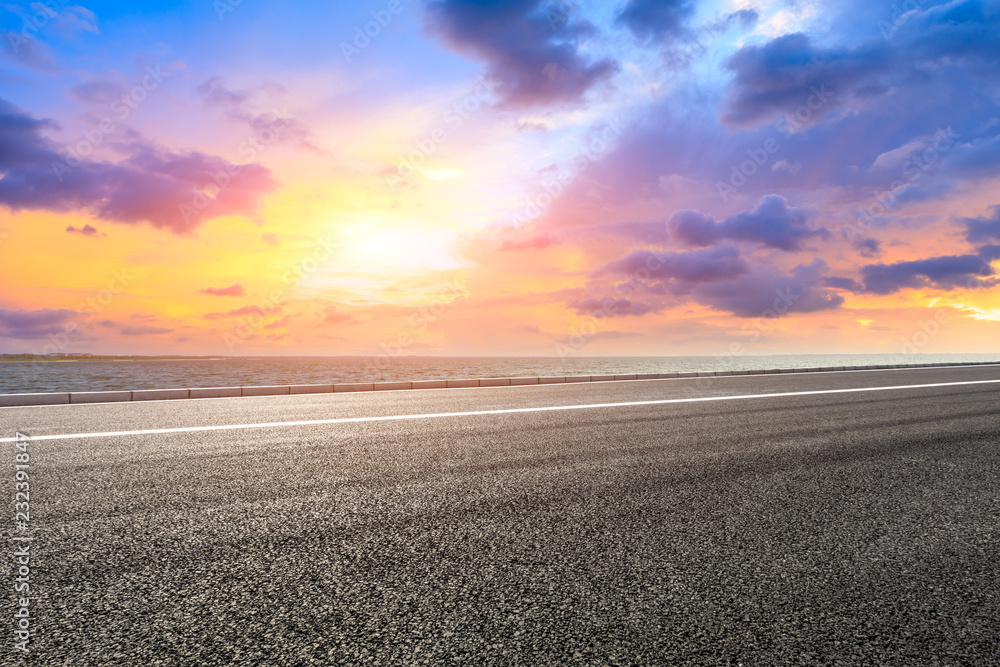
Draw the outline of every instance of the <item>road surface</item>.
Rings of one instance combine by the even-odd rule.
[[[15,430],[30,434],[32,635],[27,660],[13,648],[14,621],[5,613],[3,664],[71,665],[542,664],[984,664],[1000,662],[1000,372],[995,366],[645,381],[482,389],[293,396],[0,409],[0,439],[13,471]],[[5,587],[11,600],[15,573],[9,556]],[[8,520],[0,528],[7,545],[18,533]],[[13,507],[14,475],[7,473],[4,491]]]

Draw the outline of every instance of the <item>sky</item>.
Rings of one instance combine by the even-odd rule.
[[[71,4],[50,1],[2,5],[0,57],[0,352],[213,355],[486,355],[563,356],[999,352],[1000,342],[1000,3],[976,1],[640,0],[391,0],[277,3],[266,0]]]

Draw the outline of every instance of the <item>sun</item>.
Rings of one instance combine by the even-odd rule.
[[[342,266],[362,271],[367,270],[397,269],[438,271],[457,268],[462,265],[450,252],[456,237],[453,233],[426,230],[415,224],[411,226],[393,225],[365,225],[349,231],[343,237]]]
[[[337,239],[330,257],[298,282],[296,289],[298,295],[340,299],[346,303],[419,303],[439,293],[440,287],[456,269],[466,268],[466,264],[451,252],[460,234],[455,230],[432,230],[417,222],[410,224],[394,221],[363,221],[338,224],[329,228],[331,235]]]

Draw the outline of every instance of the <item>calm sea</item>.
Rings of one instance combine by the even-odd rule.
[[[588,357],[544,358],[432,357],[283,357],[188,360],[88,361],[0,363],[0,393],[74,391],[300,384],[321,384],[342,382],[505,377],[618,374],[731,370],[978,361],[1000,361],[1000,354],[820,355],[692,357]]]

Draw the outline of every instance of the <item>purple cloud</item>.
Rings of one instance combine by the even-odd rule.
[[[873,238],[863,237],[855,237],[850,239],[851,245],[862,257],[871,258],[877,258],[882,255],[881,243],[877,240]]]
[[[838,308],[844,301],[843,297],[827,289],[825,273],[829,270],[826,262],[816,257],[810,264],[796,266],[787,274],[772,266],[750,267],[733,246],[722,245],[711,248],[680,253],[660,253],[644,250],[634,251],[622,259],[611,262],[596,273],[598,277],[607,273],[628,275],[630,284],[649,293],[674,297],[689,296],[697,302],[717,310],[729,312],[739,317],[776,317],[795,312],[811,312]]]
[[[763,119],[794,111],[805,104],[811,112],[810,117],[814,120],[833,107],[830,98],[837,94],[837,101],[845,95],[844,91],[865,84],[872,88],[868,93],[882,92],[873,81],[888,68],[889,55],[888,46],[879,42],[855,48],[825,49],[815,46],[807,35],[796,33],[781,36],[763,45],[747,45],[728,58],[726,67],[735,75],[722,119],[728,125],[749,126]]]
[[[257,164],[235,165],[221,158],[197,152],[180,154],[136,140],[121,146],[131,154],[118,163],[68,160],[42,132],[55,127],[51,121],[35,119],[11,103],[0,99],[0,171],[6,174],[0,182],[0,203],[15,211],[24,209],[63,212],[89,207],[99,219],[128,224],[145,222],[180,235],[193,233],[205,220],[220,216],[253,214],[258,210],[260,197],[275,188],[276,184],[269,170]]]
[[[217,76],[207,80],[197,87],[197,92],[203,96],[206,107],[221,109],[227,118],[244,123],[252,130],[263,143],[294,141],[300,145],[315,151],[319,150],[312,141],[312,130],[295,117],[281,111],[270,110],[263,112],[254,107],[254,100],[264,92],[270,98],[282,95],[286,92],[283,86],[268,83],[253,90],[234,90],[229,88],[223,78]]]
[[[663,253],[646,250],[637,250],[630,253],[622,259],[611,261],[598,271],[596,275],[615,274],[638,277],[643,280],[672,281],[682,285],[723,280],[733,278],[746,273],[750,269],[735,246],[723,245],[714,248],[680,253],[674,252]]]
[[[759,266],[738,279],[698,285],[693,288],[692,295],[698,302],[718,310],[728,312],[739,317],[754,318],[775,318],[791,313],[806,313],[839,308],[845,302],[843,297],[826,289],[824,274],[828,267],[824,260],[817,258],[807,265],[798,265],[787,274],[772,266]]]
[[[973,65],[970,70],[994,71],[1000,48],[996,35],[1000,27],[1000,14],[993,8],[985,9],[981,0],[968,0],[934,6],[922,11],[916,11],[893,32],[891,44],[882,34],[847,45],[824,47],[814,44],[810,37],[801,33],[782,35],[762,45],[746,45],[730,57],[726,64],[734,76],[723,119],[727,125],[746,127],[783,113],[792,113],[805,104],[811,111],[809,122],[813,122],[836,107],[855,101],[861,103],[897,91],[900,86],[928,80],[928,72],[956,65]],[[816,100],[815,90],[830,90],[831,101]]]
[[[86,236],[107,236],[103,234],[100,234],[98,229],[86,223],[82,228],[77,228],[71,225],[66,228],[66,232],[71,233],[77,233]]]
[[[971,243],[977,243],[996,240],[1000,242],[1000,205],[992,207],[993,214],[992,217],[964,218],[959,221],[964,225],[966,239]]]
[[[428,4],[428,27],[449,46],[462,53],[467,53],[486,61],[490,78],[498,83],[495,92],[500,96],[500,107],[515,108],[580,104],[588,91],[609,78],[617,69],[617,63],[610,60],[588,61],[578,48],[578,39],[594,31],[593,26],[585,22],[550,21],[546,16],[541,0],[511,0],[504,2],[486,2],[471,0],[436,0]]]
[[[825,238],[830,235],[824,228],[812,229],[806,226],[809,219],[809,213],[803,208],[790,208],[786,199],[777,195],[767,195],[761,199],[753,210],[735,214],[718,223],[713,217],[694,210],[681,210],[674,213],[667,224],[673,238],[690,247],[704,247],[716,244],[724,240],[753,242],[785,251],[799,251],[806,240],[817,237]]]
[[[881,295],[891,294],[906,289],[933,288],[947,290],[962,288],[980,288],[991,287],[999,283],[991,278],[996,272],[982,256],[966,255],[933,257],[921,260],[903,261],[887,265],[880,263],[863,267],[861,274],[864,286],[864,292]]]
[[[81,314],[76,311],[67,309],[15,310],[0,308],[0,337],[22,339],[35,339],[58,333],[63,333],[74,328],[73,320]]]
[[[665,37],[677,37],[683,35],[687,28],[687,23],[694,13],[695,5],[694,0],[630,0],[617,16],[616,21],[630,30],[637,38],[650,41],[663,39]]]

